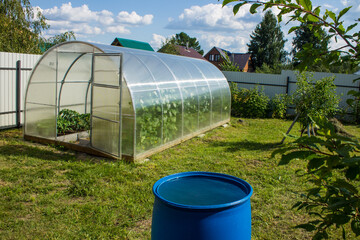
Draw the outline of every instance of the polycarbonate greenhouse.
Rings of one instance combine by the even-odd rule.
[[[34,68],[29,80],[25,100],[25,118],[24,135],[26,139],[44,142],[60,142],[57,130],[57,116],[62,109],[70,109],[82,113],[90,113],[90,128],[88,140],[86,147],[103,154],[117,158],[129,158],[133,160],[140,159],[197,135],[212,128],[222,125],[230,120],[230,93],[227,81],[223,74],[212,64],[204,60],[120,47],[74,41],[60,44],[52,48],[45,53]]]

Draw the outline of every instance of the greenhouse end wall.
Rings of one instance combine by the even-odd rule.
[[[92,112],[91,143],[102,142],[104,146],[95,147],[99,150],[119,158],[114,150],[107,149],[109,143],[118,141],[123,155],[136,159],[144,157],[192,137],[200,133],[225,123],[230,120],[230,91],[227,81],[224,76],[217,68],[207,61],[185,57],[113,46],[102,45],[79,42],[69,42],[55,46],[49,50],[39,61],[30,78],[26,96],[25,125],[25,135],[37,136],[42,138],[57,139],[56,121],[59,111],[66,108],[73,109],[83,113]],[[100,53],[105,56],[103,60],[104,64],[97,66],[95,72],[93,64],[94,53]],[[116,68],[114,57],[105,58],[107,54],[118,54],[122,65]],[[115,121],[119,121],[120,130],[116,131],[108,127]],[[119,81],[119,86],[109,83],[110,78],[115,82],[118,75]],[[39,125],[46,122],[45,132]],[[114,67],[109,71],[109,66],[115,63]]]

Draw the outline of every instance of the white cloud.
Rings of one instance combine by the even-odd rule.
[[[148,14],[143,16],[138,15],[135,11],[133,11],[130,13],[129,13],[125,11],[122,11],[118,13],[117,17],[117,21],[120,23],[122,23],[134,25],[148,25],[152,23],[153,15]]]
[[[246,53],[247,51],[247,47],[246,43],[248,42],[248,38],[243,37],[239,36],[225,36],[221,34],[203,34],[199,39],[206,43],[204,46],[205,49],[209,49],[215,46],[218,47],[222,48],[231,52],[242,53]]]
[[[150,41],[150,45],[155,49],[159,49],[166,40],[166,37],[163,36],[158,34],[152,34],[152,41]]]
[[[111,27],[107,27],[106,30],[107,32],[111,33],[126,34],[130,34],[130,30],[127,29],[123,26],[109,26]]]
[[[98,13],[96,12],[91,11],[86,4],[85,4],[80,7],[72,7],[72,5],[70,1],[69,3],[65,3],[59,8],[56,6],[52,8],[43,10],[43,15],[50,19],[55,20],[68,20],[74,22],[85,22],[89,21],[98,20]]]
[[[149,14],[142,16],[139,15],[134,11],[130,13],[121,10],[115,18],[113,13],[109,10],[93,11],[85,4],[78,7],[74,7],[71,2],[62,4],[60,7],[56,6],[48,9],[42,9],[38,7],[33,8],[35,13],[40,12],[48,19],[47,22],[51,28],[44,33],[46,36],[50,34],[58,34],[67,31],[73,31],[77,37],[89,35],[97,35],[107,33],[126,34],[130,34],[131,32],[129,28],[152,24],[153,16]]]
[[[231,6],[224,6],[223,8],[221,4],[210,4],[202,6],[193,6],[190,8],[184,10],[177,20],[173,20],[168,23],[167,28],[172,29],[187,29],[191,30],[214,31],[227,31],[251,29],[255,27],[255,26],[258,21],[259,17],[255,15],[251,15],[249,12],[249,5],[245,5],[244,7],[240,8],[239,12],[234,16],[233,11]]]

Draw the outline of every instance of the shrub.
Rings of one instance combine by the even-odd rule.
[[[329,118],[334,116],[338,110],[338,107],[340,99],[336,92],[336,87],[334,83],[334,77],[330,77],[324,78],[315,82],[313,76],[309,73],[304,72],[297,75],[297,88],[292,96],[292,100],[295,106],[295,110],[298,115],[299,113],[299,120],[302,127],[304,129],[312,123],[311,119],[316,118],[323,116]]]
[[[270,100],[269,109],[271,113],[271,117],[274,118],[278,118],[282,119],[286,117],[286,113],[287,109],[290,104],[291,101],[289,96],[286,94],[276,94],[275,97]]]
[[[246,88],[239,89],[236,83],[232,83],[231,86],[232,103],[231,108],[231,112],[233,116],[238,117],[261,118],[266,116],[266,111],[268,107],[269,99],[261,88],[260,92],[258,86],[251,89],[244,89]]]

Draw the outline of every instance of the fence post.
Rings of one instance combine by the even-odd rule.
[[[19,128],[21,127],[21,62],[19,59],[16,63],[16,127]]]

